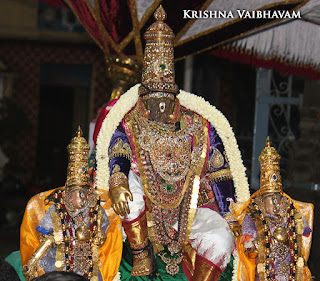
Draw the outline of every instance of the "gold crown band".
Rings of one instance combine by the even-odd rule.
[[[88,155],[90,148],[87,142],[82,136],[82,131],[79,125],[76,135],[71,141],[67,148],[69,155],[68,159],[67,178],[65,184],[66,188],[72,188],[79,185],[83,186],[85,185],[90,186],[89,166],[88,163]]]
[[[278,153],[275,148],[271,146],[271,142],[268,136],[266,143],[266,147],[262,151],[259,157],[260,167],[261,172],[260,173],[260,195],[264,195],[269,193],[282,192],[282,182],[280,172],[280,161],[281,157]]]

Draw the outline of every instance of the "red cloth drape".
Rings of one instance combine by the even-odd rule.
[[[71,7],[73,11],[76,15],[87,31],[96,42],[99,46],[100,48],[104,49],[103,37],[99,29],[97,21],[96,21],[91,13],[90,9],[91,8],[87,6],[86,1],[80,0],[70,0],[69,2]],[[90,2],[88,2],[89,4],[90,6]]]

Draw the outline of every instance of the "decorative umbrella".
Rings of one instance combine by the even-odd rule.
[[[305,4],[308,0],[293,0],[289,1],[269,0],[243,0],[239,1],[211,0],[185,0],[181,1],[161,0],[64,0],[86,29],[93,39],[106,55],[109,75],[122,81],[114,93],[113,98],[124,90],[126,84],[133,84],[139,81],[140,76],[139,71],[143,57],[143,50],[144,42],[143,35],[147,29],[154,21],[152,16],[157,7],[161,4],[167,13],[166,23],[171,27],[176,35],[174,43],[176,60],[182,59],[189,55],[201,52],[238,38],[242,38],[251,32],[280,20],[275,17],[255,19],[243,16],[245,11],[291,11]],[[63,0],[44,0],[51,4],[61,4]]]

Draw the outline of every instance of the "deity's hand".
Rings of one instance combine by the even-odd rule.
[[[27,281],[31,280],[39,276],[40,272],[40,269],[38,265],[38,261],[47,253],[48,249],[52,247],[54,244],[54,239],[53,235],[46,235],[42,237],[41,238],[41,243],[28,261],[23,267],[23,273],[26,278]]]
[[[27,281],[29,281],[39,276],[39,272],[36,267],[37,266],[33,266],[28,263],[29,264],[24,265],[23,268],[23,274],[25,277]]]
[[[118,178],[110,181],[110,197],[112,202],[112,206],[114,210],[118,215],[125,216],[130,213],[130,210],[128,204],[128,197],[132,202],[133,198],[132,194],[129,188],[128,182],[127,178]]]
[[[241,234],[241,225],[236,221],[230,221],[232,222],[228,222],[229,226],[230,229],[235,237],[239,237]]]

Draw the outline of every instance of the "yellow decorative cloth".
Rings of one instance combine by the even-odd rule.
[[[237,240],[237,249],[239,257],[238,280],[245,281],[255,281],[255,275],[256,263],[254,258],[249,258],[244,252],[243,243],[240,243],[241,235]],[[313,211],[314,207],[312,203],[307,203],[294,200],[286,194],[284,192],[283,195],[293,202],[294,206],[306,219],[311,230],[313,229]],[[234,216],[238,221],[241,226],[246,213],[246,210],[252,198],[253,198],[260,194],[260,190],[258,190],[245,202],[239,202],[230,204],[230,209]],[[309,256],[311,247],[312,235],[312,231],[308,237],[303,236],[302,245],[302,253],[305,260],[307,263]],[[308,281],[311,277],[311,273],[308,267],[305,265],[304,272],[303,281]]]
[[[97,189],[95,193],[101,197],[101,205],[107,214],[110,224],[106,234],[107,240],[99,250],[99,268],[104,281],[109,281],[113,280],[117,273],[121,262],[123,244],[122,239],[121,224],[120,217],[115,214],[111,206],[111,200],[108,195],[108,192]],[[31,198],[27,205],[21,226],[20,233],[20,247],[22,267],[26,264],[40,244],[39,235],[36,229],[38,226],[41,219],[53,202],[48,203],[45,200],[51,193],[58,189],[65,189],[62,187],[40,193]]]

